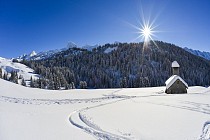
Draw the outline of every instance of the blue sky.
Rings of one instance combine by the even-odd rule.
[[[138,35],[135,28],[134,28],[128,24],[138,25],[140,18],[141,8],[144,12],[144,17],[152,19],[156,18],[154,25],[159,25],[154,29],[161,32],[156,33],[154,39],[175,44],[181,47],[187,47],[204,51],[210,51],[210,17],[209,13],[210,5],[210,0],[0,0],[0,56],[8,58],[15,57],[25,53],[29,53],[34,50],[37,52],[67,47],[66,46],[69,41],[74,42],[80,46],[88,44],[92,45],[99,44],[112,43],[116,41],[123,42],[138,42],[142,41],[141,39],[135,40]]]

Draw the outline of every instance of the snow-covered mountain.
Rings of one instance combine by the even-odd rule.
[[[22,78],[26,81],[26,84],[28,84],[28,81],[29,83],[31,76],[34,79],[38,79],[40,76],[38,74],[34,74],[34,70],[26,66],[26,65],[14,62],[13,61],[12,59],[8,59],[0,57],[0,68],[2,69],[2,73],[5,74],[7,74],[8,79],[9,78],[11,74],[11,72],[17,72],[18,76],[19,77],[20,77],[18,82],[19,82],[20,85]]]
[[[185,47],[184,49],[189,52],[195,55],[199,56],[208,60],[210,60],[210,52],[201,51],[197,50],[195,50]]]
[[[24,59],[28,60],[33,57],[37,55],[38,54],[34,51],[32,51],[32,52],[28,54],[24,54],[18,57],[17,59]]]
[[[86,50],[92,51],[92,49],[97,47],[100,45],[86,45],[81,47],[77,45],[73,42],[69,42],[65,48],[52,50],[46,51],[41,52],[37,53],[34,51],[30,52],[32,53],[22,55],[16,58],[19,60],[24,60],[22,59],[29,60],[41,60],[49,58],[56,54],[61,52],[64,51],[69,50],[67,49],[77,48],[88,49]]]

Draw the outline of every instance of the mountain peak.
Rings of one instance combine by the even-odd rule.
[[[34,51],[32,51],[29,56],[32,57],[38,54]]]
[[[73,42],[68,42],[67,47],[67,49],[77,47],[77,45]]]

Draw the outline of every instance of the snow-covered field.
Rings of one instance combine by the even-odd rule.
[[[174,95],[168,95],[164,93],[165,87],[126,89],[96,89],[80,90],[78,89],[66,91],[53,91],[37,89],[33,89],[5,81],[0,78],[0,140],[67,140],[110,139],[118,139],[157,140],[210,140],[210,88],[198,87],[189,87],[188,94]]]

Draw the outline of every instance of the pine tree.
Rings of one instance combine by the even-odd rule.
[[[9,77],[9,81],[13,82],[15,78],[15,74],[13,70],[11,73],[10,79]]]
[[[16,71],[15,72],[15,76],[14,83],[18,84],[18,75]]]
[[[34,88],[35,86],[34,81],[31,75],[30,82],[30,87]]]
[[[18,84],[18,75],[16,71],[12,71],[11,74],[10,79],[9,77],[9,81],[13,82],[17,84]]]
[[[23,76],[21,75],[19,75],[19,79],[23,79]]]
[[[0,78],[2,78],[2,69],[0,67]]]
[[[80,81],[80,88],[82,89],[86,89],[87,88],[87,84],[86,81]]]
[[[48,89],[53,90],[55,90],[55,88],[53,80],[50,80],[49,82]]]
[[[4,73],[3,78],[4,80],[8,80],[8,74],[6,73]]]
[[[24,79],[22,79],[21,84],[22,86],[26,86],[26,83]]]
[[[41,78],[40,77],[37,81],[37,87],[43,89],[44,89],[45,86],[44,85],[43,79]]]
[[[71,82],[72,88],[72,89],[76,89],[75,88],[74,82]]]
[[[84,88],[84,84],[83,81],[80,81],[80,85],[79,83],[80,89],[82,89]]]
[[[84,85],[83,86],[84,89],[87,89],[87,82],[85,81],[83,81]]]
[[[121,84],[120,82],[122,88],[127,88],[127,78],[125,77],[121,80]]]

